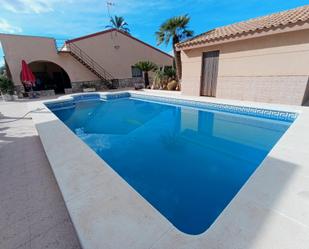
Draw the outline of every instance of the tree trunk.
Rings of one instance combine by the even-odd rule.
[[[149,85],[149,79],[148,72],[146,71],[144,73],[144,77],[145,87],[146,89]]]
[[[176,45],[179,41],[178,37],[176,36],[174,37],[173,38],[173,50],[175,59],[176,71],[176,76],[177,80],[181,80],[182,76],[182,71],[181,56],[181,52],[176,50]]]

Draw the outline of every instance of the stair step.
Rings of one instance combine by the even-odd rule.
[[[86,62],[78,55],[71,51],[69,51],[72,56],[82,64],[89,70],[96,75],[108,85],[110,86],[112,85],[109,80],[104,77],[103,75],[107,74],[104,72],[101,73],[95,69],[94,68],[92,64],[92,66],[90,65]],[[92,62],[93,65],[96,62]]]

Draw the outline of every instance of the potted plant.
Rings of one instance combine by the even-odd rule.
[[[2,97],[4,101],[11,101],[16,99],[17,97],[18,96],[14,95],[14,87],[13,82],[6,77],[4,76],[0,76],[0,89]]]

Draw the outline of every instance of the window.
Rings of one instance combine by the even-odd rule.
[[[138,77],[142,77],[142,71],[138,68],[134,66],[131,67],[132,75],[133,78]]]

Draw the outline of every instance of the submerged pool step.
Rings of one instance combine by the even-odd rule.
[[[75,108],[76,104],[74,101],[70,100],[66,100],[67,101],[56,102],[48,103],[44,104],[52,111],[55,111],[65,109]]]

